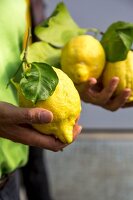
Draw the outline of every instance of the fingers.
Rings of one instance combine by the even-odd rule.
[[[106,109],[110,110],[111,111],[115,111],[120,108],[124,106],[122,105],[125,105],[128,99],[131,94],[131,90],[127,88],[128,89],[123,90],[121,94],[117,96],[112,100],[111,100],[104,106],[102,106]]]
[[[78,89],[81,99],[85,102],[89,102],[89,104],[91,100],[92,102],[94,97],[95,99],[95,92],[93,91],[96,91],[92,88],[97,84],[97,80],[94,78],[90,78],[86,84],[82,84],[80,87],[79,85],[80,89],[79,91]]]
[[[96,83],[97,85],[97,80],[94,78],[90,78],[87,83],[87,84],[90,88],[94,86]]]
[[[128,102],[123,105],[122,108],[126,108],[133,107],[133,100],[132,102]]]
[[[103,87],[100,82],[97,82],[96,79],[93,78],[89,79],[88,83],[86,85],[82,91],[80,95],[82,100],[88,103],[92,103],[92,104],[101,106],[102,107],[111,111],[114,111],[122,107],[127,107],[131,105],[128,102],[127,104],[127,100],[131,94],[131,90],[127,88],[122,91],[121,94],[120,94],[116,96],[114,95],[114,94],[119,83],[119,78],[117,77],[113,77],[110,81],[108,85],[107,86],[103,88]],[[112,99],[113,96],[115,96],[114,98]]]
[[[1,101],[0,106],[0,111],[1,109],[0,116],[0,137],[1,137],[20,143],[27,145],[34,146],[50,150],[55,151],[55,152],[60,150],[67,146],[69,144],[65,144],[60,141],[53,136],[45,135],[40,133],[34,129],[32,127],[30,124],[35,123],[46,123],[51,121],[53,117],[52,113],[46,110],[38,108],[17,108],[17,107],[7,103],[2,103]],[[73,131],[74,135],[74,139],[77,137],[81,130],[81,127],[76,124]]]
[[[50,123],[52,121],[53,117],[53,116],[52,112],[49,111],[45,109],[39,108],[18,108],[18,109],[15,114],[17,114],[13,116],[16,118],[14,119],[15,121],[17,116],[18,116],[19,120],[19,123],[28,123],[26,124],[41,123],[39,124],[44,123]],[[18,124],[18,121],[17,122]]]
[[[73,139],[75,140],[81,132],[82,128],[82,127],[77,124],[75,124],[73,131]]]
[[[95,78],[91,78],[86,86],[85,90],[84,91],[84,95],[83,99],[86,103],[87,102],[97,105],[104,106],[110,99],[114,93],[117,87],[119,82],[119,78],[117,77],[113,77],[110,81],[108,85],[104,88],[101,88],[100,84],[96,82],[97,81],[93,79]],[[82,95],[83,97],[83,94]]]
[[[0,136],[18,143],[20,143],[31,146],[35,146],[41,148],[42,148],[56,152],[61,150],[70,144],[65,144],[63,143],[58,139],[53,136],[42,134],[38,132],[30,126],[25,126],[25,127],[17,125],[12,125],[9,127],[3,128],[3,130],[1,134],[0,132]],[[82,127],[77,124],[75,124],[73,131],[73,136],[74,140],[77,138],[81,131]]]
[[[53,118],[53,114],[49,111],[41,108],[20,108],[7,103],[0,103],[0,108],[1,112],[0,115],[1,119],[5,120],[5,119],[9,122],[7,123],[16,124],[21,124],[26,123],[30,124],[35,123],[47,123],[51,122]]]
[[[93,90],[89,90],[91,99],[91,102],[95,104],[103,106],[104,105],[107,103],[114,93],[117,87],[119,82],[119,78],[117,77],[113,77],[110,81],[108,85],[99,92],[98,92],[94,90],[93,92]]]
[[[54,137],[52,136],[41,134],[35,130],[30,127],[29,128],[27,127],[14,126],[10,126],[7,132],[7,127],[6,129],[6,133],[5,135],[3,130],[1,137],[5,137],[6,135],[6,138],[11,140],[15,142],[21,143],[26,145],[35,146],[41,148],[42,148],[56,152],[62,149],[68,145],[66,144],[65,144],[60,141]]]
[[[117,87],[119,82],[119,78],[117,77],[113,77],[110,81],[108,85],[102,90],[100,94],[101,98],[101,104],[103,105],[107,103],[114,93]]]
[[[115,111],[123,106],[127,101],[127,100],[129,97],[131,93],[131,90],[127,88],[128,89],[124,89],[121,93],[122,94],[117,95],[113,100],[111,98],[113,95],[119,83],[119,78],[117,77],[113,77],[110,81],[108,85],[99,92],[93,91],[89,91],[89,95],[91,103],[102,106],[104,108],[111,111]]]

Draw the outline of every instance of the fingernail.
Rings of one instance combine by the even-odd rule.
[[[41,123],[50,123],[51,122],[53,118],[51,112],[45,111],[41,111],[39,114],[39,118]]]
[[[125,97],[128,98],[131,94],[131,90],[130,89],[126,89],[125,93]]]
[[[112,81],[112,85],[113,83],[114,85],[118,83],[119,83],[119,78],[115,77]]]
[[[79,126],[79,132],[83,131],[82,130],[82,126]]]

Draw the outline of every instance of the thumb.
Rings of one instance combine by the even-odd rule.
[[[30,124],[35,123],[48,123],[52,121],[53,120],[53,116],[52,112],[42,108],[27,108],[17,107],[7,103],[1,103],[0,106],[1,108],[1,112],[3,107],[3,117],[1,118],[6,118],[6,121],[7,119],[9,123],[13,123],[20,124],[26,123]]]
[[[45,123],[49,123],[53,120],[53,116],[52,112],[45,109],[39,108],[20,108],[20,110],[21,114],[19,115],[21,121],[22,120],[22,122],[20,121],[20,123],[30,123],[28,124],[38,123],[40,124]]]
[[[89,78],[89,80],[87,82],[86,87],[92,87],[97,84],[97,80],[96,79],[92,77],[93,78]]]
[[[39,108],[19,108],[18,112],[15,115],[15,119],[16,117],[19,118],[19,123],[26,123],[30,124],[39,123],[39,124],[46,123],[50,123],[52,121],[53,117],[53,116],[52,112],[45,109]],[[17,122],[18,124],[18,119]]]

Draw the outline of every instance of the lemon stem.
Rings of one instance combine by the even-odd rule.
[[[18,68],[11,79],[8,81],[6,88],[8,88],[8,87],[12,81],[13,84],[13,81],[15,78],[18,72],[22,66],[23,63],[27,64],[28,67],[27,59],[28,49],[28,48],[30,41],[31,36],[32,36],[31,32],[31,28],[29,28],[28,31],[28,33],[26,41],[26,46],[24,50],[24,55],[22,61],[19,66]]]
[[[90,32],[94,33],[94,37],[97,37],[98,34],[103,35],[104,33],[98,29],[94,28],[88,28],[88,31],[86,32]]]
[[[27,64],[27,59],[28,51],[28,47],[30,43],[31,36],[32,36],[31,32],[31,28],[29,28],[28,31],[28,33],[26,41],[26,46],[24,50],[24,55],[22,61],[22,62]]]

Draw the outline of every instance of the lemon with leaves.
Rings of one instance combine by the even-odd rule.
[[[133,101],[133,52],[131,51],[129,51],[125,60],[114,62],[107,62],[105,66],[105,70],[104,70],[102,78],[104,87],[105,86],[107,86],[111,78],[115,76],[119,77],[120,80],[115,92],[115,95],[119,95],[123,89],[128,88],[130,88],[132,91],[130,97],[128,98],[128,102]]]
[[[61,69],[72,79],[75,84],[78,84],[86,82],[90,77],[99,78],[103,70],[105,63],[105,55],[103,47],[97,39],[90,35],[82,35],[74,37],[64,46],[64,48],[62,49],[61,60]]]
[[[122,90],[126,88],[130,88],[131,90],[131,94],[127,101],[129,101],[127,102],[133,101],[133,51],[131,51],[131,49],[133,42],[133,23],[131,23],[123,21],[118,21],[113,23],[107,28],[107,29],[103,35],[102,40],[101,38],[101,43],[105,51],[106,57],[106,62],[107,60],[105,67],[102,77],[103,81],[103,85],[106,87],[113,76],[115,76],[119,77],[119,83],[114,95],[116,95],[120,94]]]
[[[22,107],[38,107],[50,110],[53,114],[53,121],[48,124],[34,124],[33,127],[42,133],[50,135],[53,135],[64,143],[71,143],[73,140],[73,129],[76,121],[79,116],[81,111],[81,107],[80,98],[78,93],[71,79],[61,70],[44,63],[33,63],[24,73],[19,85],[19,90],[18,94],[19,98],[19,105]]]

